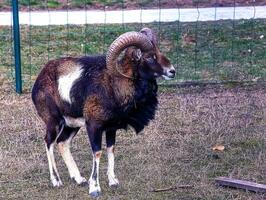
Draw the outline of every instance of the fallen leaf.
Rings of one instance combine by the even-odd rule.
[[[214,151],[224,151],[225,147],[226,146],[216,144],[212,149]]]

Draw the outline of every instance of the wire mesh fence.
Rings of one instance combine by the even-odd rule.
[[[70,1],[19,1],[20,8],[29,24],[20,25],[21,44],[22,78],[24,90],[29,90],[42,66],[49,60],[64,56],[76,56],[105,53],[112,41],[122,33],[133,30],[137,31],[146,26],[153,28],[158,35],[161,50],[170,58],[177,71],[176,79],[169,82],[160,82],[164,84],[171,84],[187,82],[194,82],[198,83],[205,82],[249,82],[264,81],[266,77],[266,36],[266,19],[258,18],[257,5],[263,5],[263,1],[243,3],[248,1],[224,1],[226,6],[234,6],[231,10],[231,19],[220,20],[217,9],[222,1],[213,1],[206,3],[206,1],[162,1],[141,1],[137,3],[130,4],[131,1],[123,0],[101,1]],[[0,52],[1,56],[0,65],[2,80],[8,80],[14,83],[14,70],[12,26],[1,26],[0,33],[1,41]],[[253,15],[248,19],[237,19],[236,5],[248,5]],[[182,11],[185,6],[190,7],[196,18],[190,21],[182,20]],[[102,21],[97,23],[91,22],[93,17],[87,13],[92,9],[96,9],[103,14]],[[200,7],[208,7],[212,6],[213,20],[202,20],[204,10]],[[83,10],[84,22],[75,24],[73,10]],[[139,10],[139,14],[132,17],[138,22],[128,23],[127,18],[129,8]],[[176,16],[175,21],[163,20],[169,10],[165,13],[165,8],[176,8],[175,12],[171,14]],[[156,11],[156,20],[147,23],[146,18],[148,7]],[[108,16],[113,9],[120,13],[118,22],[112,23]],[[38,18],[40,25],[36,24],[36,15],[40,15],[45,12],[46,16]],[[57,9],[63,9],[61,17],[56,18]],[[62,17],[66,19],[64,24],[56,24]],[[10,12],[10,6],[6,6],[1,8]],[[45,25],[41,25],[44,20],[49,22]]]

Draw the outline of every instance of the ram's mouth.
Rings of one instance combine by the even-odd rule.
[[[170,80],[174,79],[175,76],[170,76],[162,75],[163,79],[166,80]]]
[[[166,80],[170,80],[174,78],[176,73],[175,69],[172,65],[170,68],[164,68],[164,72],[166,72],[161,76]]]

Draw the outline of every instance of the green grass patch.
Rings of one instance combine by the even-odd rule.
[[[48,60],[63,56],[79,56],[91,54],[101,54],[106,52],[110,43],[121,34],[127,31],[136,31],[140,30],[142,26],[147,26],[155,30],[158,34],[159,42],[161,51],[168,56],[175,67],[177,71],[176,79],[168,83],[184,81],[257,81],[265,80],[266,76],[266,37],[263,37],[266,32],[266,20],[241,20],[233,22],[227,19],[227,21],[211,22],[185,23],[176,22],[164,23],[137,24],[111,25],[83,25],[53,26],[35,27],[21,26],[21,48],[24,83],[30,82],[31,76],[35,77],[43,66]],[[0,55],[3,59],[0,60],[0,66],[5,67],[12,65],[12,47],[9,28],[3,27],[0,31],[0,50]],[[59,2],[57,1],[48,1],[51,2]]]
[[[20,5],[25,6],[34,6],[42,4],[42,1],[40,0],[23,0],[19,1]]]
[[[59,6],[60,6],[60,2],[52,0],[48,1],[47,2],[47,6],[51,8],[55,8]]]
[[[82,7],[88,5],[92,5],[94,1],[92,0],[73,0],[73,5],[78,7]]]

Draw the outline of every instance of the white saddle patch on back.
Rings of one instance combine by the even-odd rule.
[[[65,121],[67,126],[74,128],[81,127],[85,126],[85,119],[83,118],[73,118],[68,116],[64,116]]]
[[[64,100],[70,103],[71,103],[70,91],[75,81],[80,77],[83,70],[82,69],[80,66],[77,66],[77,68],[71,72],[69,74],[60,76],[58,80],[58,89],[60,97]]]

